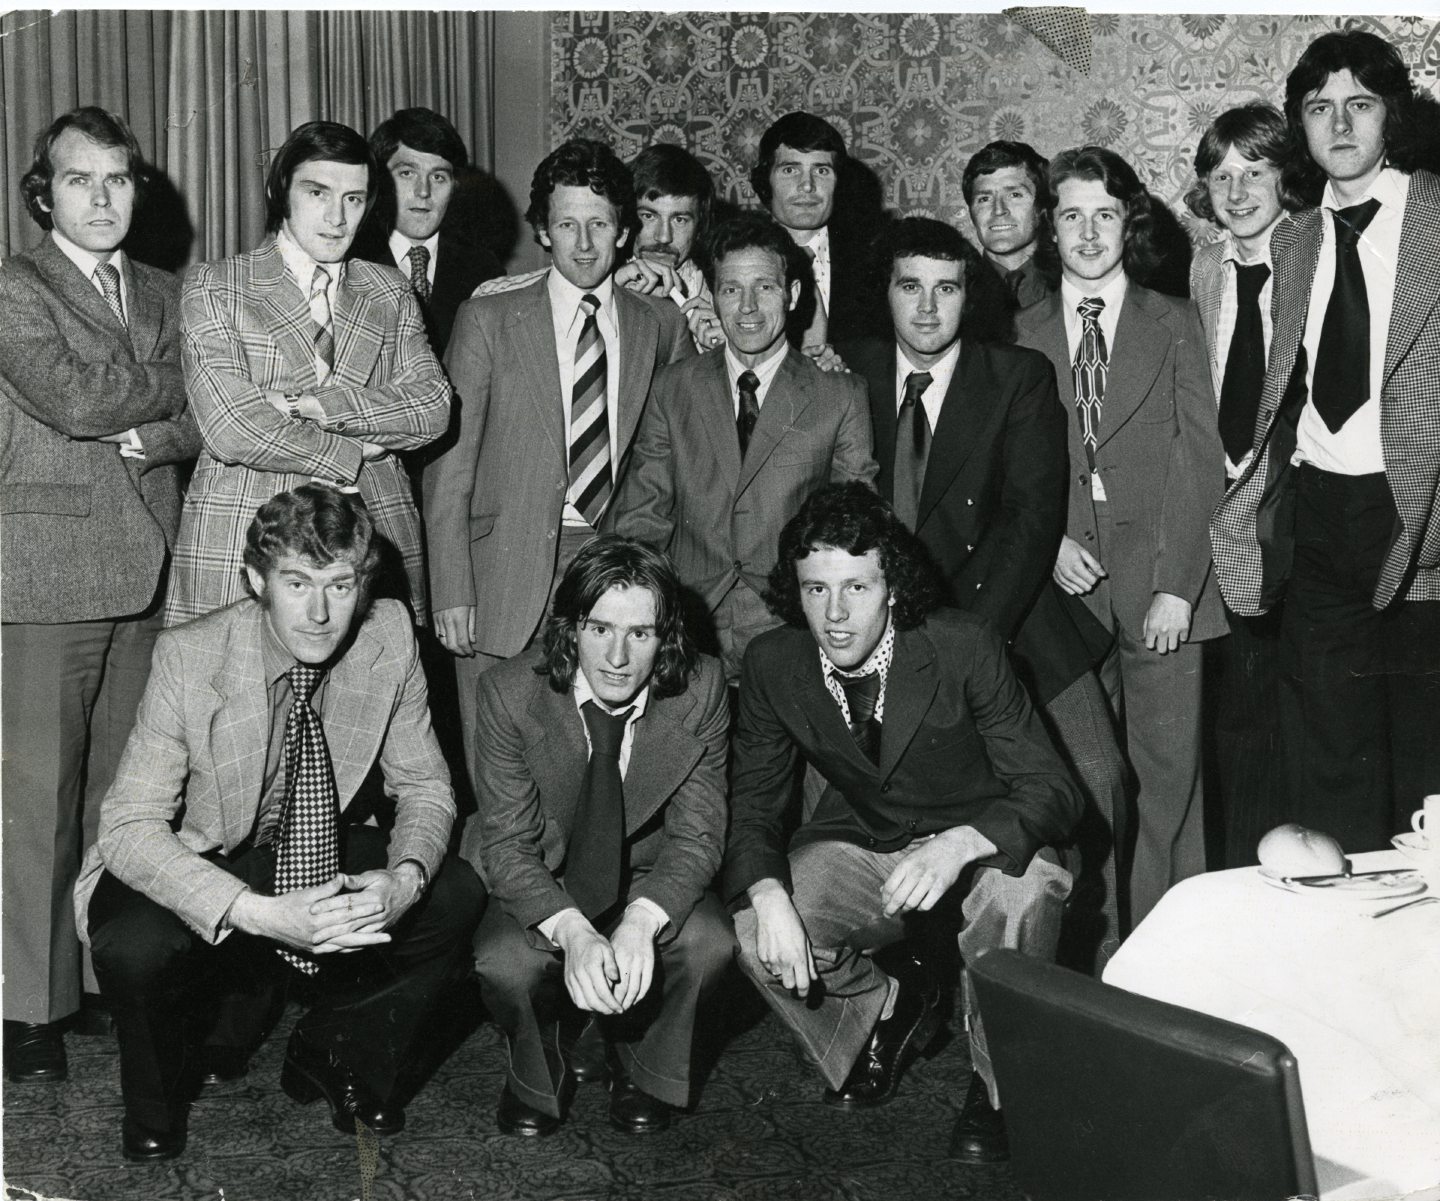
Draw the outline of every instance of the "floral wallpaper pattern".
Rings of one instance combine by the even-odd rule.
[[[1440,22],[1424,17],[1267,16],[1091,14],[1092,70],[1079,74],[1016,21],[1000,14],[734,14],[571,11],[553,17],[551,133],[555,144],[574,135],[607,140],[626,160],[653,140],[683,143],[708,165],[722,192],[740,203],[754,203],[747,176],[763,132],[777,116],[802,107],[826,117],[882,182],[886,205],[904,214],[932,215],[968,227],[959,180],[970,155],[999,137],[1030,142],[1046,155],[1087,141],[1110,147],[1129,158],[1153,192],[1171,204],[1196,236],[1202,233],[1181,206],[1199,136],[1219,111],[1254,99],[1282,102],[1285,75],[1308,43],[1325,30],[1352,25],[1371,29],[1397,43],[1418,84],[1440,97]]]

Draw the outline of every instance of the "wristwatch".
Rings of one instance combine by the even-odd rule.
[[[287,407],[288,416],[294,420],[302,420],[301,415],[298,407],[298,403],[303,393],[293,392],[288,392],[284,394],[284,400]],[[423,874],[423,865],[421,865]]]
[[[417,867],[420,877],[420,887],[417,895],[423,895],[428,889],[430,881],[430,874],[424,863],[412,857],[408,857],[398,862],[396,868],[407,863],[412,864]]]

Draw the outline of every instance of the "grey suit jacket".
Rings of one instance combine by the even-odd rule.
[[[568,484],[568,450],[546,275],[532,284],[510,291],[473,298],[460,306],[445,361],[460,408],[456,441],[424,468],[423,492],[433,611],[475,605],[477,645],[486,654],[509,657],[523,648],[540,623],[557,562],[558,537]],[[669,299],[654,300],[617,287],[614,292],[620,348],[617,445],[612,467],[616,481],[624,481],[631,442],[657,368],[694,352],[683,315]]]
[[[1145,615],[1157,591],[1178,596],[1192,604],[1191,642],[1225,634],[1224,612],[1211,570],[1205,522],[1224,485],[1223,457],[1201,326],[1192,305],[1131,284],[1128,288],[1111,351],[1095,455],[1114,528],[1113,544],[1102,558],[1098,552],[1098,531],[1087,458],[1077,419],[1068,422],[1070,477],[1067,534],[1099,557],[1110,576],[1083,599],[1100,621],[1109,624],[1109,609],[1131,637],[1141,637]],[[1073,415],[1075,406],[1074,380],[1060,292],[1016,315],[1018,342],[1047,354],[1054,366],[1062,404]]]
[[[465,831],[461,852],[483,878],[497,903],[526,931],[537,947],[549,944],[531,927],[575,903],[564,890],[563,870],[588,757],[586,734],[572,692],[556,693],[535,669],[543,655],[534,649],[480,676],[478,691],[476,775],[477,813]],[[662,908],[678,931],[720,866],[727,816],[728,704],[718,662],[704,656],[685,693],[665,699],[650,693],[645,712],[637,721],[623,787],[629,868],[637,875],[629,897],[645,897]]]
[[[178,464],[193,458],[200,448],[199,432],[188,410],[180,363],[179,282],[169,275],[125,258],[124,277],[129,325],[123,326],[94,287],[47,235],[36,248],[0,264],[0,309],[5,329],[0,344],[0,558],[3,567],[3,621],[56,623],[121,617],[143,610],[153,599],[180,519]],[[146,452],[145,460],[123,459],[115,445],[95,440],[136,427]]]
[[[80,937],[88,938],[88,903],[102,869],[179,916],[205,940],[216,943],[227,933],[220,924],[244,883],[201,856],[213,850],[229,854],[254,831],[270,732],[270,708],[262,661],[264,611],[248,599],[161,634],[156,644],[150,679],[114,782],[102,803],[98,840],[86,857],[75,892]],[[424,864],[433,879],[440,867],[456,811],[449,776],[430,725],[426,686],[409,617],[399,601],[377,600],[341,659],[330,668],[322,716],[342,812],[377,761],[397,810],[388,850],[390,866],[410,857]]]

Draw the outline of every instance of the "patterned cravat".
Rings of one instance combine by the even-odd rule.
[[[1258,297],[1270,275],[1270,267],[1263,263],[1236,266],[1236,287],[1237,305],[1234,331],[1227,352],[1220,398],[1219,429],[1226,453],[1232,463],[1239,465],[1251,449],[1266,365],[1263,325]]]
[[[850,712],[849,729],[856,742],[872,762],[878,762],[881,737],[881,726],[875,715],[882,679],[877,670],[858,677],[841,677],[841,682]]]
[[[596,316],[600,301],[592,294],[587,293],[580,299],[586,315],[577,343],[574,359],[574,378],[569,438],[569,501],[593,527],[597,525],[610,495],[612,484],[606,394],[608,368],[605,346],[599,330]]]
[[[422,245],[415,245],[410,248],[408,255],[410,266],[410,279],[414,290],[422,302],[429,301],[431,294],[431,287],[428,277],[429,249]]]
[[[1333,211],[1336,247],[1335,278],[1323,322],[1313,375],[1312,398],[1317,410],[1332,434],[1338,432],[1370,395],[1370,323],[1367,291],[1358,250],[1358,239],[1378,211],[1379,201],[1372,199],[1362,204]]]
[[[737,416],[737,430],[742,461],[747,452],[750,439],[759,416],[758,390],[759,384],[758,376],[754,372],[746,370],[738,377],[738,388],[739,404]]]
[[[630,709],[612,715],[590,700],[580,707],[590,737],[591,751],[571,830],[563,886],[585,915],[593,919],[611,908],[619,898],[622,856],[625,832],[623,792],[619,758]]]
[[[906,525],[913,529],[918,521],[918,506],[931,440],[931,431],[926,411],[921,398],[934,379],[929,372],[912,372],[907,375],[902,402],[898,410],[894,462],[894,507],[897,514]]]
[[[339,870],[338,823],[338,793],[320,719],[310,701],[324,674],[320,668],[298,663],[286,672],[295,696],[285,724],[284,743],[287,768],[286,788],[277,839],[274,891],[276,896],[322,884],[333,878]],[[276,948],[283,959],[308,975],[318,972],[318,964],[307,955],[284,948]]]
[[[317,265],[312,280],[310,298],[312,316],[315,320],[314,347],[317,361],[323,368],[318,374],[320,383],[324,383],[333,371],[335,359],[335,347],[333,329],[333,321],[328,294],[330,276],[323,266]]]
[[[1108,371],[1108,352],[1099,323],[1099,316],[1104,307],[1104,301],[1096,296],[1080,300],[1077,311],[1082,320],[1081,342],[1073,367],[1077,414],[1089,464],[1093,473],[1098,430]]]
[[[128,328],[121,297],[119,275],[118,271],[113,264],[106,262],[97,264],[94,273],[95,279],[99,282],[104,299],[122,326]]]

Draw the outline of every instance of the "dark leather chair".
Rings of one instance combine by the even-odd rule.
[[[1318,1193],[1295,1059],[1281,1042],[1256,1030],[1106,985],[1080,973],[998,949],[981,956],[970,968],[994,1066],[1017,1181],[1033,1201],[1273,1201]]]

